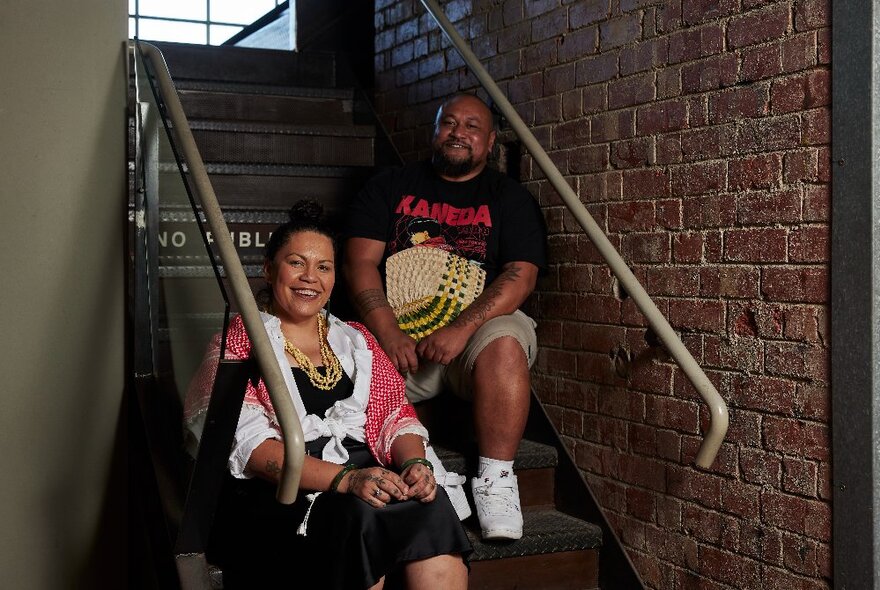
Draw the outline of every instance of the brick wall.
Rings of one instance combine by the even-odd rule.
[[[523,181],[540,202],[550,229],[551,269],[528,305],[539,321],[540,352],[533,383],[650,588],[691,588],[810,589],[831,587],[828,315],[830,86],[830,0],[450,0],[442,5],[546,149],[730,405],[731,428],[715,466],[703,472],[692,465],[707,414],[684,376],[652,342],[641,314],[619,289],[596,252],[527,155],[522,161]],[[376,105],[398,148],[410,159],[425,156],[438,97],[477,85],[417,1],[376,0]]]

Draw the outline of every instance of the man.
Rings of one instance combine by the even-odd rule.
[[[516,477],[513,473],[513,460],[524,430],[530,401],[529,369],[536,355],[535,323],[518,309],[534,288],[539,273],[546,265],[546,230],[540,210],[528,191],[508,177],[485,166],[497,136],[489,108],[476,96],[459,93],[442,104],[436,116],[431,161],[408,165],[372,179],[350,207],[344,271],[357,309],[399,371],[407,377],[407,394],[414,403],[435,396],[445,387],[472,401],[479,457],[478,475],[470,482],[484,539],[516,539],[522,536],[522,518]],[[442,241],[460,256],[485,270],[485,289],[454,321],[417,340],[400,328],[386,294],[381,273],[387,258],[408,248],[425,248],[413,242],[407,229],[416,217],[437,219],[442,230]]]

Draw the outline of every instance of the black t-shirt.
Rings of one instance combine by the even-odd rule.
[[[429,162],[420,162],[383,172],[371,179],[350,205],[346,229],[346,237],[360,237],[386,242],[385,258],[418,243],[442,248],[479,264],[486,272],[487,285],[494,279],[506,263],[520,261],[533,263],[543,271],[546,266],[546,228],[540,209],[532,196],[518,183],[497,171],[486,168],[475,178],[462,182],[446,181],[437,175]]]

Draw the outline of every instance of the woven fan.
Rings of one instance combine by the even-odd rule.
[[[406,333],[418,341],[439,328],[449,324],[482,292],[485,280],[485,271],[466,259],[438,248],[421,246],[414,246],[393,255],[386,260],[386,292],[400,327]]]

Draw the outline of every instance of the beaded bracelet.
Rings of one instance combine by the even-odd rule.
[[[416,464],[421,464],[427,466],[433,473],[434,469],[433,464],[428,459],[420,457],[414,457],[403,462],[403,463],[400,467],[401,472],[411,465]]]
[[[330,484],[329,491],[333,493],[337,492],[338,487],[345,475],[352,471],[357,469],[357,466],[354,464],[348,464],[341,469],[336,475]]]

